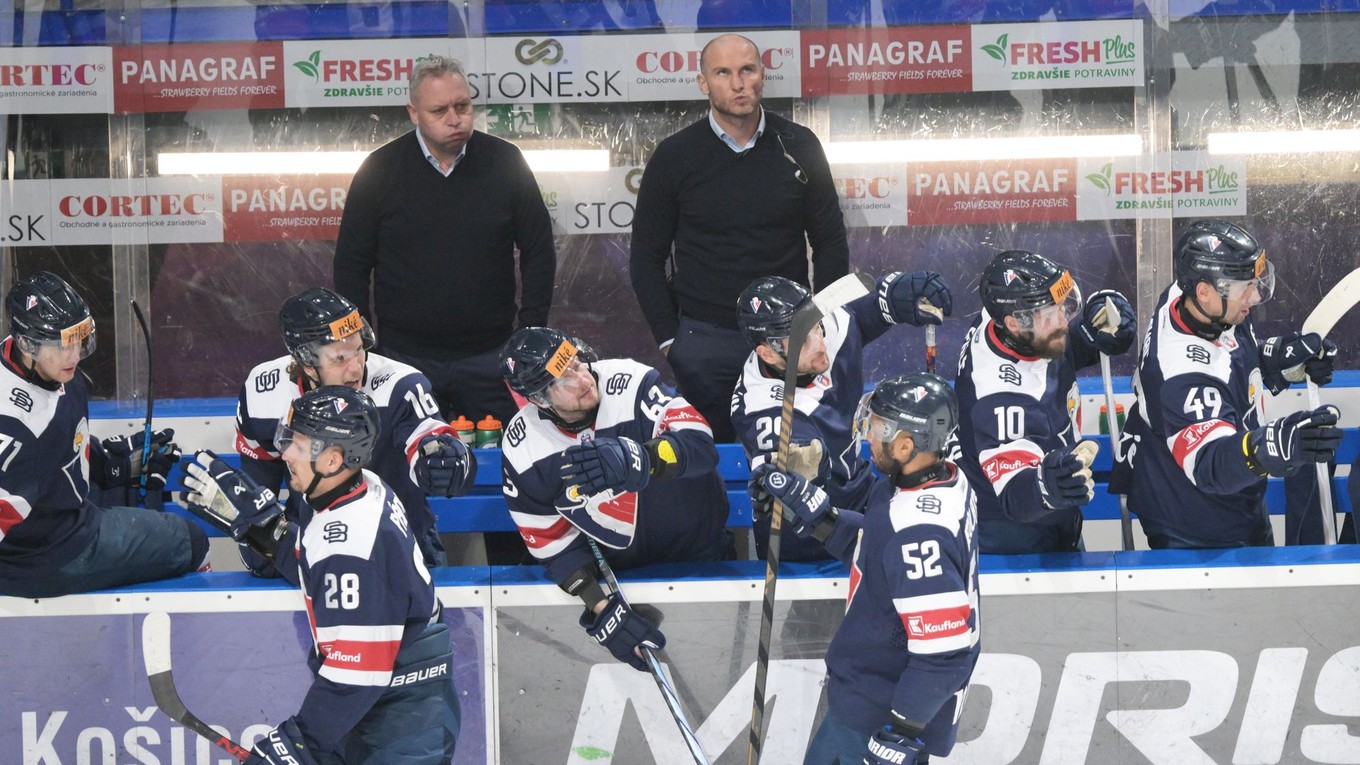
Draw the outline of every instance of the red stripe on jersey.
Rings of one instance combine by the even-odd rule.
[[[250,443],[239,430],[236,431],[235,450],[241,455],[261,461],[276,461],[280,459],[279,457],[271,454],[260,448]]]
[[[971,614],[971,608],[968,604],[954,607],[911,613],[901,613],[900,617],[910,639],[925,640],[955,636],[966,633],[969,629],[968,621]]]
[[[1183,470],[1187,459],[1205,445],[1209,441],[1208,437],[1215,432],[1226,429],[1231,432],[1236,430],[1228,421],[1217,419],[1192,424],[1181,430],[1174,438],[1172,446],[1172,452],[1178,466]]]
[[[669,408],[664,411],[659,427],[662,433],[670,430],[672,425],[680,423],[694,423],[709,426],[707,420],[691,404],[679,407]]]
[[[454,429],[447,425],[443,425],[432,429],[413,441],[406,451],[406,455],[408,464],[414,464],[415,458],[421,442],[428,437],[446,433],[457,439],[457,433]]]
[[[637,492],[627,492],[619,496],[600,504],[598,509],[602,514],[631,525],[635,523],[637,503]]]
[[[858,567],[856,560],[851,565],[849,574],[848,591],[846,603],[848,609],[855,595],[862,578],[862,573]]]
[[[559,518],[553,525],[546,528],[520,529],[520,534],[528,547],[538,549],[558,541],[572,529],[571,523],[564,518]]]
[[[359,671],[382,672],[390,672],[394,667],[395,659],[400,648],[400,640],[384,641],[342,640],[324,642],[319,645],[324,665],[335,668]]]
[[[22,522],[25,518],[12,503],[4,500],[0,500],[0,535],[6,534],[15,526]]]
[[[990,482],[996,483],[1004,477],[1016,471],[1036,466],[1041,462],[1041,457],[1029,451],[1021,450],[1008,450],[994,455],[981,465],[984,472]]]

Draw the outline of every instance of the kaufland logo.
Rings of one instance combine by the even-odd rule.
[[[991,58],[1011,66],[1031,66],[1083,64],[1102,64],[1107,65],[1133,63],[1136,59],[1136,44],[1133,40],[1125,41],[1121,35],[1100,39],[1032,42],[1009,42],[1009,33],[1000,35],[993,43],[981,45],[981,50]]]
[[[928,621],[920,615],[910,615],[907,620],[908,634],[912,637],[921,638],[961,629],[967,626],[966,620],[953,620],[947,619],[937,622]]]

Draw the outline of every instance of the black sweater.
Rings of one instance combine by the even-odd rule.
[[[778,274],[808,286],[807,246],[811,243],[813,279],[819,288],[848,273],[848,246],[839,202],[825,154],[816,136],[806,128],[766,111],[766,129],[753,148],[738,155],[713,132],[707,117],[662,140],[646,166],[639,189],[631,242],[631,280],[644,314],[658,344],[674,339],[679,313],[723,327],[736,328],[736,303],[741,291],[755,278]],[[785,157],[779,139],[807,176],[809,184],[797,181],[795,164]],[[674,247],[675,275],[668,289],[665,267]]]
[[[446,178],[425,159],[413,130],[373,152],[362,164],[351,183],[338,236],[334,264],[335,288],[378,325],[380,345],[398,352],[433,359],[456,359],[496,349],[519,326],[546,325],[553,292],[556,258],[550,218],[534,176],[519,150],[512,143],[474,131],[463,159]],[[519,249],[522,305],[516,310],[515,247]],[[373,289],[373,307],[369,305],[370,277]]]

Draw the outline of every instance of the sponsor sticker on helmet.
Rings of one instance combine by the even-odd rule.
[[[560,378],[577,354],[577,348],[569,341],[564,339],[545,366],[548,372],[553,378]]]
[[[1266,257],[1265,250],[1262,249],[1255,260],[1254,269],[1254,275],[1257,279],[1262,276],[1266,269],[1267,262]]]
[[[331,322],[329,326],[331,337],[337,339],[342,339],[362,330],[363,326],[363,320],[358,311],[356,310],[342,317]]]
[[[1055,304],[1062,304],[1075,287],[1075,283],[1069,271],[1064,271],[1061,277],[1050,288],[1050,293],[1053,298]]]
[[[92,317],[87,317],[86,319],[70,327],[63,329],[61,335],[61,342],[63,346],[73,346],[87,339],[94,334],[94,323]]]

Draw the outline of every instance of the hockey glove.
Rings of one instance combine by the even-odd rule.
[[[286,529],[282,508],[271,490],[260,486],[242,472],[233,468],[210,451],[203,450],[196,453],[196,460],[188,464],[184,481],[187,490],[180,495],[179,503],[200,518],[229,535],[238,542],[246,543],[257,552],[272,560]]]
[[[565,461],[560,470],[560,477],[567,486],[577,486],[580,493],[587,495],[599,494],[611,489],[623,491],[639,491],[646,487],[651,477],[651,460],[643,445],[626,437],[614,438],[603,438],[570,447],[563,454]]]
[[[468,448],[455,436],[448,432],[425,436],[419,441],[412,470],[415,483],[429,496],[452,497],[460,495],[476,476],[476,460]]]
[[[800,475],[811,480],[816,479],[820,473],[823,450],[822,442],[814,440],[806,444],[793,443],[789,445],[788,454],[786,461],[786,472]],[[753,519],[765,519],[772,510],[772,498],[761,482],[757,473],[765,464],[772,466],[776,455],[768,453],[752,459],[753,469],[748,482],[747,490],[752,504]]]
[[[903,734],[893,727],[885,726],[873,734],[868,743],[868,753],[862,761],[864,765],[915,765],[922,753],[924,743],[918,738]]]
[[[877,291],[878,305],[884,321],[890,324],[907,323],[918,326],[930,324],[937,325],[942,323],[942,315],[952,315],[952,293],[942,278],[937,273],[926,271],[910,272],[894,272],[879,280]],[[923,309],[923,301],[929,305]]]
[[[1326,463],[1334,459],[1343,431],[1336,427],[1338,412],[1333,406],[1322,406],[1315,410],[1295,412],[1248,432],[1243,439],[1243,449],[1249,467],[1259,475],[1281,477],[1293,475],[1300,467],[1312,463]]]
[[[104,455],[102,469],[91,471],[97,476],[96,481],[104,489],[139,485],[141,476],[146,473],[146,486],[148,490],[157,491],[165,487],[167,474],[181,458],[181,451],[173,441],[174,429],[153,432],[152,449],[148,463],[143,467],[143,447],[145,443],[145,433],[140,431],[130,436],[121,436],[104,440],[102,444]]]
[[[597,615],[586,609],[578,621],[592,638],[609,650],[615,658],[628,664],[641,671],[647,671],[647,665],[638,649],[642,647],[659,650],[666,645],[665,637],[654,624],[636,613],[623,599],[618,592],[608,596],[605,608]]]
[[[1077,507],[1087,504],[1094,496],[1093,476],[1090,467],[1099,449],[1094,441],[1084,440],[1072,446],[1046,453],[1038,467],[1038,485],[1042,500],[1047,507],[1054,510]]]
[[[838,514],[832,506],[826,492],[798,474],[782,472],[767,464],[759,467],[752,478],[758,480],[768,493],[786,507],[785,518],[792,526],[793,531],[800,537],[813,536],[824,543],[833,528]]]
[[[1320,385],[1331,381],[1332,365],[1336,350],[1335,344],[1325,340],[1316,333],[1286,335],[1269,338],[1259,349],[1259,360],[1264,384],[1272,394],[1278,394],[1295,382],[1302,382],[1307,376]]]
[[[317,761],[307,750],[301,733],[294,718],[289,718],[256,743],[243,765],[317,765]]]
[[[1133,343],[1136,331],[1136,318],[1133,307],[1121,293],[1113,290],[1101,290],[1090,296],[1086,301],[1083,312],[1083,319],[1079,327],[1082,336],[1100,352],[1108,356],[1114,356],[1126,353]],[[1107,298],[1113,301],[1117,314],[1111,317],[1106,309]]]

